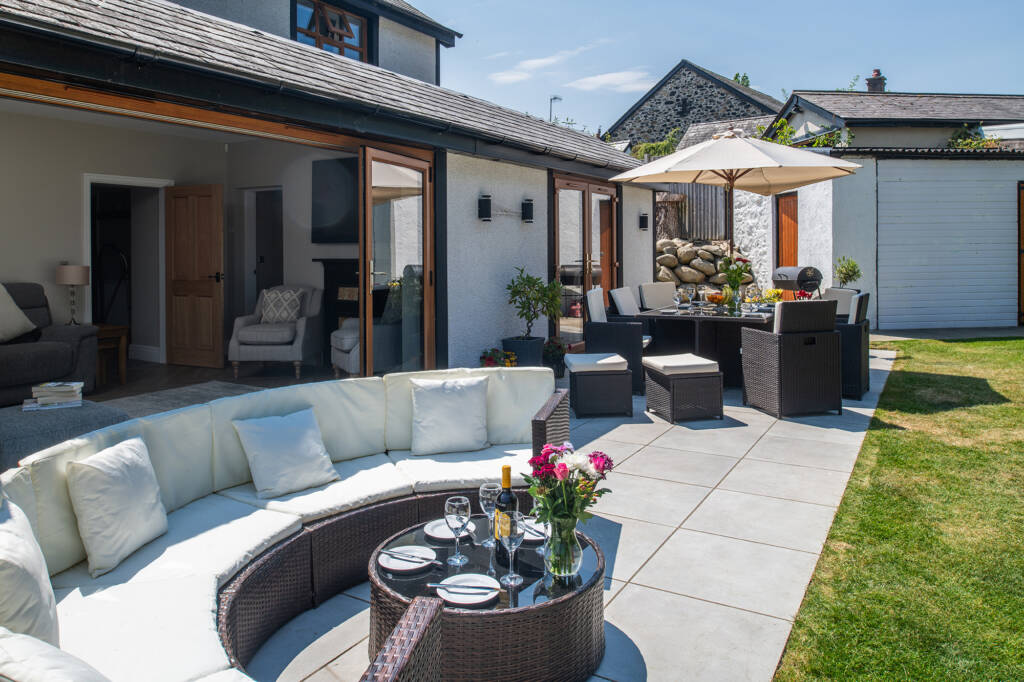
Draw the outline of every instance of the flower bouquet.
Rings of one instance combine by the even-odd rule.
[[[517,366],[517,359],[515,353],[510,351],[505,351],[499,348],[490,348],[482,353],[480,360],[480,367],[513,367]]]
[[[795,292],[795,299],[799,301],[800,300],[810,300],[812,297],[812,293],[802,289]]]
[[[763,294],[763,299],[766,303],[773,304],[780,302],[783,297],[783,290],[778,288],[769,288]]]
[[[576,525],[581,520],[585,521],[593,517],[586,510],[611,490],[597,487],[613,467],[612,458],[598,451],[587,454],[577,453],[571,443],[566,442],[559,446],[546,443],[540,454],[530,459],[531,475],[524,476],[535,503],[534,508],[538,521],[550,524],[551,532],[545,559],[545,566],[552,575],[562,577],[575,575],[579,571],[582,560],[582,550],[576,535]]]

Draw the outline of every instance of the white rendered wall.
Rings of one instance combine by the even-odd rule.
[[[619,258],[622,267],[623,285],[633,287],[635,299],[639,301],[639,284],[654,281],[654,216],[652,212],[652,191],[646,189],[625,185],[623,189],[622,223],[619,227],[622,237],[622,253]],[[639,216],[642,212],[648,214],[648,230],[643,231],[639,230]]]
[[[750,258],[756,285],[762,289],[770,288],[775,260],[772,234],[774,198],[770,196],[765,196],[743,191],[734,191],[734,245]]]
[[[517,266],[524,266],[527,272],[546,280],[548,274],[547,227],[548,204],[547,171],[450,153],[447,158],[447,262],[449,367],[477,366],[480,353],[487,348],[500,345],[501,338],[522,334],[524,329],[521,321],[507,302],[505,287],[515,274]],[[492,222],[482,222],[477,217],[477,200],[482,193],[492,195]],[[521,203],[526,197],[534,200],[534,222],[528,224],[521,221]],[[542,318],[534,325],[534,335],[547,336],[547,320]]]
[[[848,285],[870,294],[868,316],[873,326],[877,327],[876,248],[876,160],[871,157],[844,156],[843,159],[863,165],[855,174],[831,181],[833,202],[832,246],[833,252],[832,264],[843,256],[851,258],[861,267],[862,278]],[[831,266],[828,274],[832,276]]]
[[[823,276],[822,289],[831,286],[831,280],[833,257],[833,245],[832,234],[833,224],[832,201],[832,181],[806,186],[798,190],[798,265],[815,267],[821,271]]]
[[[288,0],[173,0],[177,4],[209,14],[233,21],[276,35],[286,38],[290,37],[291,18],[289,13],[291,4]]]
[[[378,25],[378,65],[383,68],[436,85],[436,40],[432,37],[381,16]]]
[[[951,136],[957,129],[953,127],[914,127],[910,126],[894,127],[861,127],[852,128],[853,136],[850,147],[938,148],[946,147]]]

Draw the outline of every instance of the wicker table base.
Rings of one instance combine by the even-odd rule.
[[[672,422],[684,420],[703,419],[714,417],[723,418],[723,374],[719,372],[666,375],[646,367],[646,381],[647,409]]]

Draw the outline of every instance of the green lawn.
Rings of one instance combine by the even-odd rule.
[[[907,341],[878,346],[900,351],[777,672],[776,680],[1024,680],[1024,338],[951,342]]]

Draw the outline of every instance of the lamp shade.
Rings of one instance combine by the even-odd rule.
[[[58,265],[56,272],[56,283],[63,285],[88,285],[90,280],[89,276],[90,266],[78,265]]]

